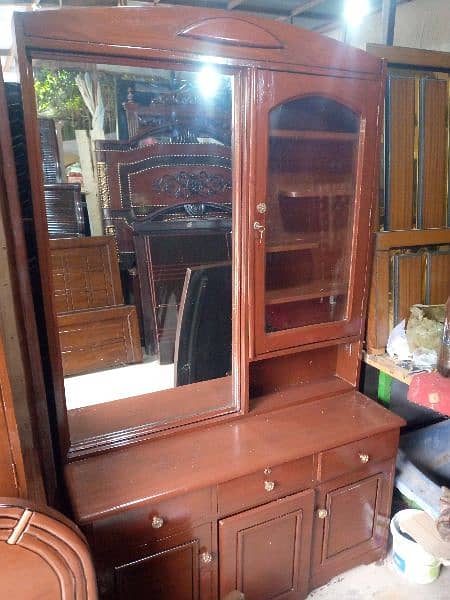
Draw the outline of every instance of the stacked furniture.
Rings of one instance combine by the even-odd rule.
[[[380,201],[380,230],[376,236],[367,336],[368,351],[373,354],[383,353],[392,327],[408,316],[412,304],[440,304],[445,302],[450,292],[450,239],[449,162],[448,123],[450,83],[450,54],[446,53],[375,45],[369,45],[368,51],[388,61],[383,159],[382,164],[383,186]]]
[[[71,375],[105,369],[142,361],[142,351],[135,307],[124,305],[114,237],[98,236],[97,237],[56,239],[50,241],[50,250],[54,303],[57,319],[64,374]]]
[[[357,391],[369,280],[368,266],[377,177],[376,155],[381,131],[378,115],[383,98],[383,65],[379,59],[320,36],[277,22],[221,11],[159,6],[144,8],[70,10],[16,15],[17,44],[28,126],[30,159],[39,155],[31,67],[34,55],[75,63],[134,65],[144,69],[185,72],[213,66],[222,77],[229,77],[233,96],[231,148],[212,143],[222,176],[227,151],[232,186],[217,204],[231,204],[231,374],[67,412],[51,296],[46,296],[47,315],[65,478],[73,515],[84,530],[93,552],[102,599],[216,600],[237,589],[249,600],[300,599],[341,571],[385,555],[399,431],[404,422]],[[161,168],[174,153],[163,143],[124,151],[125,171],[108,170],[106,149],[99,170],[106,214],[116,229],[119,250],[133,251],[128,215],[148,201],[148,179],[138,180],[145,167]],[[50,272],[48,240],[42,234],[42,186],[38,175],[32,179],[42,278],[46,282]],[[192,148],[190,166],[198,170],[197,159],[206,145],[186,143]],[[164,199],[165,186],[155,182],[158,198]],[[125,192],[128,206],[112,200]],[[145,150],[147,162],[135,167]],[[181,203],[173,197],[165,206]]]

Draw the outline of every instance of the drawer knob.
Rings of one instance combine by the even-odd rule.
[[[212,562],[213,558],[212,554],[208,552],[204,552],[200,554],[201,562],[204,564],[209,564]]]
[[[368,463],[370,459],[369,455],[364,453],[360,453],[359,456],[360,461],[364,464]]]
[[[270,492],[274,490],[275,486],[275,482],[266,480],[265,482],[264,480],[264,487],[265,491]]]
[[[164,520],[162,517],[158,516],[153,516],[152,521],[152,526],[154,529],[158,529],[162,527],[164,524]]]
[[[323,519],[324,519],[328,516],[328,512],[327,509],[321,508],[319,510],[318,508],[316,515],[317,513],[318,518]]]

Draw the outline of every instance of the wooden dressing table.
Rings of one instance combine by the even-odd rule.
[[[300,599],[344,569],[382,557],[386,549],[397,444],[402,420],[357,392],[366,309],[372,216],[375,204],[384,70],[380,60],[318,35],[277,22],[219,11],[159,7],[47,11],[41,14],[17,14],[16,27],[30,158],[40,155],[31,68],[44,64],[89,69],[105,78],[122,76],[126,68],[131,78],[173,82],[172,71],[180,71],[180,85],[198,87],[199,96],[217,76],[219,93],[225,99],[224,119],[232,124],[231,154],[232,178],[232,333],[231,375],[67,411],[52,294],[46,295],[47,326],[67,488],[75,519],[83,528],[93,551],[101,597],[109,599],[215,600],[237,589],[249,600]],[[37,169],[31,172],[43,289],[50,289],[49,244],[41,198],[42,174]],[[151,154],[168,153],[164,138],[151,142]],[[222,140],[198,139],[197,143],[221,149]],[[116,213],[125,231],[131,227]]]

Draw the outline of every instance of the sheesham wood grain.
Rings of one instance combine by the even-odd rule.
[[[414,179],[415,94],[415,78],[408,78],[390,77],[388,90],[389,96],[389,111],[387,115],[389,122],[389,160],[388,207],[388,230],[408,229],[413,226]]]
[[[398,299],[398,317],[397,322],[409,316],[410,308],[413,304],[421,303],[424,299],[423,294],[424,255],[420,254],[405,254],[398,257],[398,288],[394,282],[395,293]]]
[[[423,142],[423,152],[421,156],[422,164],[420,168],[422,196],[420,200],[422,208],[422,217],[419,225],[424,228],[432,228],[446,226],[447,174],[448,156],[447,152],[448,140],[447,119],[448,105],[448,82],[444,80],[425,79],[422,83],[423,89],[422,96]]]
[[[151,501],[160,500],[237,477],[334,447],[365,437],[403,426],[402,420],[356,391],[309,403],[255,416],[250,415],[231,421],[199,430],[150,441],[134,446],[71,463],[65,469],[66,481],[77,523],[86,524],[108,515]],[[281,393],[296,395],[296,386]]]
[[[436,304],[445,303],[450,293],[450,253],[444,254],[446,253],[430,253],[427,260],[429,261],[429,279],[428,283],[429,289],[429,304]]]

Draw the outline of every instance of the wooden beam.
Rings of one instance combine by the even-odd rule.
[[[227,7],[228,10],[232,10],[242,4],[243,4],[244,0],[229,0]]]
[[[319,5],[324,3],[325,0],[309,0],[304,2],[293,9],[288,16],[283,16],[278,19],[280,20],[288,20],[303,13],[308,11],[313,8]]]

